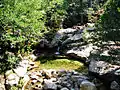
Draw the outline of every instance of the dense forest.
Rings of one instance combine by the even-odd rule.
[[[118,65],[120,67],[120,30],[120,0],[0,0],[0,74],[5,76],[6,71],[11,70],[17,67],[18,63],[22,61],[24,57],[30,56],[32,53],[39,61],[44,62],[43,57],[49,59],[65,57],[70,59],[77,60],[81,62],[88,68],[91,62],[91,59],[98,61],[102,60],[110,64]],[[93,52],[91,51],[89,56],[85,57],[80,55],[76,56],[79,53],[73,52],[69,54],[68,50],[74,50],[73,46],[78,49],[78,47],[82,48],[82,46],[87,45],[91,45],[91,44],[97,47],[97,51]],[[5,90],[55,90],[57,89],[20,89],[22,86],[18,88],[14,87],[8,88],[6,84],[5,85]],[[117,89],[109,87],[110,83],[114,81],[113,80],[109,83],[103,81],[107,87],[107,89],[97,89],[100,90],[120,90],[120,86],[119,84]],[[74,32],[70,31],[65,32],[61,30],[68,30],[68,29],[73,30],[77,30]],[[99,54],[104,52],[109,51],[106,53],[110,55],[105,55]],[[79,90],[74,88],[75,89],[59,89],[62,90]],[[94,89],[79,89],[82,90],[96,90]],[[4,89],[0,88],[0,90],[4,90]],[[119,79],[118,80],[118,81],[120,85]]]

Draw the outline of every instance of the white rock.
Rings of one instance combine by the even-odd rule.
[[[94,27],[95,25],[95,23],[87,23],[88,27]]]
[[[49,79],[53,82],[58,81],[56,80],[58,79],[54,78]]]
[[[30,80],[30,78],[27,74],[23,76],[25,77],[23,79],[25,82]]]
[[[30,65],[33,66],[35,65],[35,62],[29,62]]]
[[[32,79],[37,79],[35,80],[39,79],[39,76],[33,75],[29,77]]]
[[[29,63],[29,61],[27,60],[22,60],[19,64],[19,66],[24,67],[28,67]]]
[[[77,56],[84,57],[86,58],[90,56],[90,52],[92,51],[94,46],[93,47],[90,43],[89,45],[83,46],[80,47],[84,49],[80,50],[76,50],[72,49],[67,51],[67,54],[73,53],[77,55]]]
[[[14,69],[14,72],[20,77],[24,77],[24,76],[27,72],[27,67],[16,67],[18,68]]]
[[[8,84],[12,86],[14,85],[18,85],[19,79],[20,79],[17,75],[13,73],[14,74],[11,74],[7,77],[6,84]]]
[[[105,50],[102,54],[99,55],[104,56],[110,56],[108,52],[109,52],[109,50]]]
[[[37,80],[32,80],[31,83],[33,84],[37,83]]]
[[[68,28],[66,29],[61,29],[57,32],[60,34],[67,33],[75,32],[76,30],[77,29]]]
[[[31,54],[30,57],[32,60],[36,60],[38,58],[33,54]]]
[[[42,83],[44,81],[42,77],[38,79],[39,80],[37,81]]]

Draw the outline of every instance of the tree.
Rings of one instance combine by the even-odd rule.
[[[101,40],[103,42],[111,41],[118,42],[120,41],[120,0],[109,0],[109,3],[108,1],[106,6],[105,4],[105,11],[103,15],[101,17],[98,23],[97,24],[97,32],[95,34],[97,38],[98,36],[98,40]]]

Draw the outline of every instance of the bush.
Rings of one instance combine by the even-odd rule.
[[[120,0],[109,0],[105,6],[105,12],[101,17],[97,25],[97,30],[95,34],[97,38],[95,39],[101,40],[103,42],[111,41],[118,42],[120,41],[120,36],[119,38],[120,34],[120,16],[119,18],[120,14]]]
[[[72,27],[72,26],[77,24],[80,23],[78,24],[83,24],[87,22],[87,5],[88,7],[87,2],[86,0],[66,0],[67,2],[67,6],[68,6],[66,10],[67,12],[66,17],[63,23],[64,27],[63,25],[64,28]]]
[[[0,61],[0,66],[5,67],[8,65],[9,68],[3,69],[4,72],[4,70],[12,68],[12,66],[14,66],[17,60],[19,60],[17,55],[20,53],[21,54],[23,54],[28,51],[28,52],[32,50],[31,47],[37,43],[39,42],[40,38],[42,38],[44,34],[58,29],[60,27],[59,25],[61,21],[64,17],[65,11],[65,4],[64,0],[49,0],[51,1],[45,0],[7,0],[3,0],[1,1],[0,2],[0,31],[1,29],[0,36],[0,50],[1,48],[0,54],[2,58]],[[12,57],[6,53],[7,52],[13,53],[14,57],[13,55]],[[49,26],[48,23],[50,22],[50,25]],[[55,24],[53,25],[51,25],[51,24]]]
[[[22,45],[24,49],[27,46],[25,45],[30,46],[36,42],[38,42],[40,38],[44,35],[44,33],[48,32],[48,28],[52,26],[54,29],[58,24],[59,26],[60,21],[64,16],[64,14],[65,10],[63,6],[62,8],[63,0],[50,0],[52,1],[44,0],[13,0],[11,3],[11,0],[3,0],[1,3],[2,7],[0,8],[2,12],[1,12],[0,16],[1,26],[3,28],[1,28],[3,32],[1,33],[2,37],[2,40],[7,42],[12,47],[16,47],[16,43],[18,45],[17,48],[21,48]],[[45,25],[47,23],[49,23],[49,21],[51,25],[52,23],[56,24],[54,26],[50,25],[49,24],[47,28]],[[59,27],[60,26],[56,27],[59,28]]]

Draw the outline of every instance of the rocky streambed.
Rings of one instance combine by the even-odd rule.
[[[103,61],[96,61],[92,60],[89,65],[88,70],[89,73],[81,73],[74,70],[67,70],[61,69],[57,70],[53,69],[38,69],[39,65],[35,63],[35,62],[28,59],[25,59],[20,62],[19,63],[16,68],[13,69],[6,72],[5,75],[1,75],[0,78],[0,90],[120,90],[119,82],[120,76],[119,71],[120,73],[120,66],[116,65],[113,65]]]
[[[96,90],[96,87],[94,83],[90,82],[89,77],[88,79],[87,75],[80,73],[74,70],[56,69],[58,70],[52,69],[37,69],[39,68],[39,64],[35,64],[37,63],[33,61],[29,61],[28,59],[25,59],[21,61],[15,69],[7,71],[5,74],[6,78],[3,80],[5,80],[2,88],[4,88],[3,90],[35,90],[81,90],[79,89],[84,90],[84,88],[86,88],[85,90]],[[4,86],[5,83],[5,87]]]
[[[114,55],[110,53],[111,52],[107,49],[103,49],[102,52],[99,52],[100,47],[95,46],[92,44],[87,44],[83,37],[82,36],[84,30],[88,30],[89,32],[87,36],[86,34],[86,38],[90,36],[89,33],[93,31],[94,28],[89,28],[83,27],[85,28],[78,29],[74,29],[70,28],[66,29],[62,29],[58,31],[52,41],[50,43],[47,39],[43,39],[42,38],[36,49],[34,53],[36,55],[32,55],[28,58],[24,58],[23,56],[21,62],[13,69],[8,71],[3,75],[0,76],[0,90],[120,90],[120,67],[119,60],[111,60],[109,61],[114,61],[119,64],[111,64],[102,59],[99,58],[98,55],[104,57],[108,57],[112,56],[116,57],[120,57],[119,53]],[[35,63],[36,58],[41,57],[48,57],[52,55],[53,58],[55,54],[59,55],[60,54],[65,56],[69,58],[73,58],[74,60],[78,60],[79,62],[83,62],[87,69],[88,74],[80,73],[85,71],[78,72],[74,70],[57,69],[46,69],[40,68],[39,69],[40,65]],[[94,54],[95,57],[91,58],[89,57]],[[56,64],[56,67],[58,67],[58,64]]]
[[[33,61],[29,61],[29,59],[23,59],[15,69],[7,71],[5,74],[5,80],[3,76],[3,84],[1,86],[1,90],[106,90],[102,82],[99,80],[95,78],[91,78],[88,74],[89,73],[81,73],[74,70],[70,70],[60,69],[57,70],[53,69],[37,69],[39,68],[39,64],[35,64],[37,63]],[[5,83],[5,88],[4,86]]]

